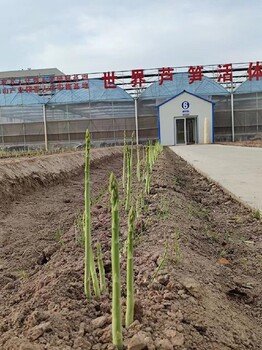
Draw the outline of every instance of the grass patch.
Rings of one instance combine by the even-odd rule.
[[[169,209],[168,202],[167,198],[162,196],[158,205],[157,218],[163,220],[165,220],[169,218]]]
[[[54,237],[57,242],[62,246],[63,246],[65,242],[64,241],[64,237],[63,239],[64,233],[60,227],[54,232]]]
[[[84,220],[83,213],[80,211],[77,215],[75,220],[76,238],[76,242],[82,246],[83,248],[85,242],[83,220]]]
[[[202,220],[209,220],[209,210],[205,208],[202,208],[198,205],[194,203],[194,204],[190,202],[187,208],[187,212],[189,216],[189,217],[193,217],[198,218]]]
[[[259,210],[260,209],[256,209],[253,214],[254,218],[260,221],[261,219],[261,214]]]

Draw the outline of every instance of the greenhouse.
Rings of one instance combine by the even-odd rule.
[[[135,130],[134,109],[134,101],[132,97],[122,89],[118,87],[114,89],[104,89],[103,82],[98,80],[89,80],[89,89],[67,90],[59,91],[49,98],[39,96],[34,93],[21,93],[1,94],[0,107],[1,123],[0,125],[2,146],[13,146],[17,145],[32,146],[47,146],[51,147],[64,146],[77,146],[84,143],[85,133],[86,128],[89,128],[92,136],[92,142],[98,145],[115,144],[123,138],[124,130],[129,130],[129,136]]]
[[[11,86],[0,86],[1,90],[9,88],[10,93],[0,93],[0,137],[1,147],[62,147],[71,146],[76,147],[84,144],[84,137],[86,128],[90,129],[93,145],[102,146],[123,143],[124,129],[129,139],[134,131],[139,143],[157,139],[159,135],[158,106],[169,99],[185,91],[198,97],[212,102],[214,106],[214,120],[213,125],[214,141],[233,141],[250,139],[262,132],[262,78],[250,80],[244,79],[240,84],[221,84],[216,82],[212,74],[203,75],[202,79],[190,84],[187,72],[175,72],[170,80],[160,84],[157,76],[153,77],[150,82],[143,88],[133,89],[133,93],[128,89],[128,85],[118,84],[112,88],[106,88],[102,79],[90,79],[81,82],[89,88],[66,89],[54,90],[48,95],[31,92],[21,92],[13,91]]]

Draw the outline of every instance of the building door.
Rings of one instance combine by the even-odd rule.
[[[186,143],[189,144],[195,144],[196,142],[196,118],[186,118]]]
[[[175,144],[193,144],[197,143],[197,118],[195,117],[185,117],[183,118],[175,118]]]
[[[185,124],[185,118],[176,118],[175,121],[175,144],[185,144],[186,142]]]

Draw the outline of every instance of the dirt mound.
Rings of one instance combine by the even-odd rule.
[[[261,283],[262,277],[261,254],[261,223],[253,217],[251,212],[222,191],[218,186],[201,176],[171,151],[165,150],[154,167],[151,193],[146,199],[146,206],[136,225],[135,250],[135,272],[136,296],[135,321],[128,330],[124,329],[125,344],[131,349],[138,343],[141,349],[214,350],[260,350],[262,341],[261,328],[262,314]],[[0,268],[2,293],[1,314],[3,319],[0,324],[0,347],[5,350],[23,349],[48,350],[91,349],[98,350],[115,349],[111,344],[111,300],[110,227],[109,197],[106,188],[110,171],[114,170],[121,178],[121,156],[91,166],[93,233],[94,242],[101,241],[105,262],[107,292],[99,299],[86,300],[83,290],[83,249],[76,221],[76,214],[83,209],[83,179],[81,175],[67,180],[63,184],[23,197],[10,208],[7,216],[1,218],[6,237],[3,245],[4,263]],[[126,235],[126,214],[121,212],[122,255],[121,259],[123,294],[123,309],[125,305],[125,264],[124,242]],[[29,214],[38,202],[37,215]],[[55,234],[60,224],[62,228],[59,235]],[[142,190],[138,184],[133,187]]]
[[[22,158],[15,159],[13,158],[0,160],[0,192],[1,200],[7,202],[15,199],[19,195],[43,186],[47,187],[48,186],[60,182],[64,179],[71,177],[79,173],[84,165],[84,151],[79,152],[73,152],[60,154],[56,154],[38,157]],[[91,149],[91,162],[97,162],[101,161],[106,157],[113,156],[122,152],[121,147],[117,148]]]

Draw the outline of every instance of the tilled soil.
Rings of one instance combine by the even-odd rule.
[[[125,343],[128,349],[228,350],[261,349],[262,300],[261,295],[262,263],[261,250],[262,245],[261,224],[249,209],[237,202],[215,184],[200,175],[169,149],[165,149],[156,162],[153,170],[151,192],[145,199],[145,206],[136,222],[135,245],[135,321],[128,330],[123,330]],[[1,299],[0,348],[13,350],[78,349],[115,349],[111,344],[111,296],[110,230],[111,222],[107,189],[109,173],[113,170],[118,176],[121,185],[122,158],[116,155],[92,166],[92,232],[94,243],[100,240],[104,256],[107,286],[107,292],[99,299],[86,300],[83,289],[83,249],[78,221],[83,209],[83,175],[77,175],[56,185],[20,197],[8,207],[2,208],[1,222],[4,238],[0,270],[1,276]],[[126,261],[124,245],[127,228],[126,214],[121,210],[121,255],[123,312],[125,308],[125,273]],[[134,182],[133,191],[143,191],[141,186]]]

